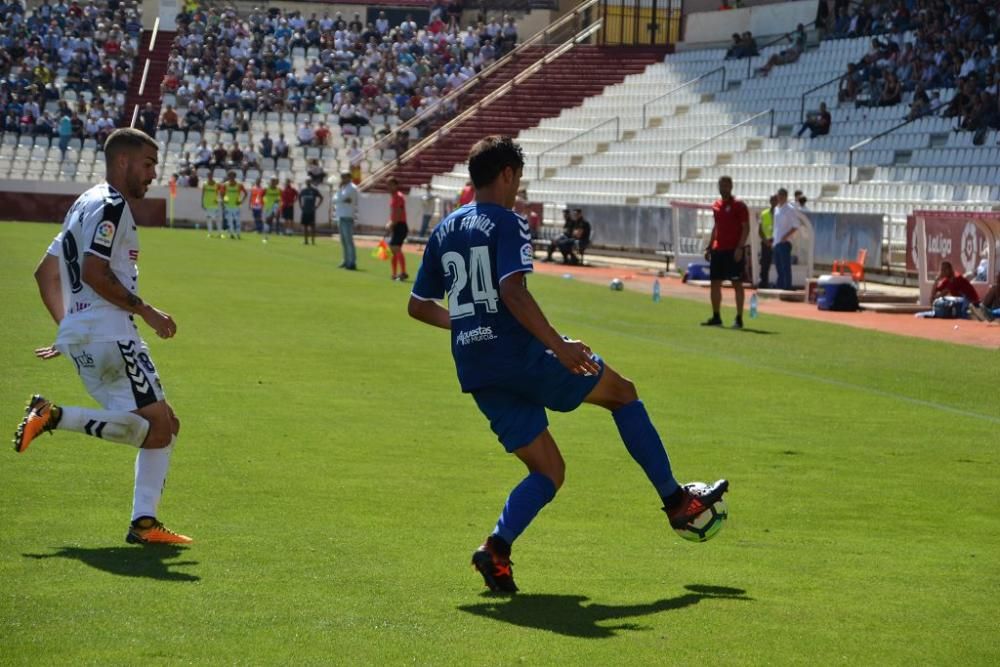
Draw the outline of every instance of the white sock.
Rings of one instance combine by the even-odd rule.
[[[62,413],[56,429],[73,431],[138,448],[142,446],[149,429],[149,422],[141,416],[130,412],[98,410],[76,407],[61,407]]]
[[[135,463],[135,482],[132,517],[133,521],[143,516],[156,517],[158,504],[160,500],[165,483],[171,457],[176,440],[176,436],[172,436],[170,444],[166,447],[157,449],[140,449]]]

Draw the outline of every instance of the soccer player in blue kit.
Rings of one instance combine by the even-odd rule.
[[[511,545],[545,505],[553,499],[564,480],[565,464],[548,427],[546,409],[568,412],[587,402],[610,410],[628,452],[642,468],[661,499],[671,526],[681,527],[722,497],[729,487],[726,479],[695,489],[677,484],[668,457],[633,383],[621,376],[583,342],[558,335],[526,288],[526,274],[532,272],[533,250],[527,221],[511,211],[518,191],[524,162],[522,150],[510,137],[488,136],[471,149],[467,168],[477,193],[474,201],[453,211],[432,231],[407,308],[416,320],[451,331],[452,349],[461,389],[472,396],[507,452],[515,454],[528,468],[528,474],[511,492],[492,533],[474,553],[471,561],[492,591],[516,593],[510,559]],[[447,295],[447,309],[436,302]]]

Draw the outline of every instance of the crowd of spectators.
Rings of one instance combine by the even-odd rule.
[[[43,0],[30,11],[26,10],[23,0],[0,0],[0,130],[57,142],[64,152],[71,141],[92,138],[100,144],[118,122],[123,112],[121,108],[135,62],[141,25],[139,4],[133,0],[71,0]],[[57,109],[49,104],[57,101]]]
[[[1000,39],[1000,10],[995,2],[980,0],[945,2],[941,0],[896,0],[892,2],[868,1],[857,6],[838,0],[834,5],[834,19],[828,30],[831,38],[872,36],[871,48],[861,60],[850,64],[841,82],[838,96],[841,103],[852,102],[859,106],[892,106],[900,103],[905,93],[913,92],[907,119],[916,119],[938,111],[942,116],[956,119],[956,129],[976,132],[980,140],[988,129],[1000,129],[1000,62],[998,50]],[[956,89],[949,102],[940,99],[940,89]],[[913,33],[904,41],[904,33]]]
[[[356,136],[359,127],[394,119],[404,122],[419,115],[429,121],[435,114],[453,112],[437,102],[515,45],[518,34],[512,17],[490,17],[464,28],[459,25],[460,3],[447,6],[435,0],[423,27],[408,15],[394,27],[382,11],[374,22],[363,22],[360,12],[347,19],[340,13],[307,14],[271,7],[240,16],[231,8],[201,5],[178,16],[178,31],[162,85],[164,92],[174,94],[176,129],[187,131],[216,127],[227,130],[259,112],[328,113],[336,117],[340,133]],[[300,145],[314,145],[329,128],[304,125],[293,139]],[[295,49],[305,49],[309,56],[301,72],[293,67]]]

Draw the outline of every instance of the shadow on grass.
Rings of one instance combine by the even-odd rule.
[[[634,623],[619,623],[611,625],[598,625],[602,622],[644,616],[664,611],[680,609],[696,604],[706,599],[753,601],[743,589],[704,585],[689,585],[684,587],[690,592],[671,598],[666,598],[645,604],[621,605],[583,604],[590,598],[577,595],[518,594],[510,597],[495,598],[488,602],[459,606],[458,610],[515,625],[546,630],[563,635],[585,638],[610,638],[622,630],[644,630],[641,625]]]
[[[778,331],[774,331],[745,327],[737,331],[737,332],[752,334],[763,335],[777,335]]]
[[[168,561],[179,556],[184,552],[184,548],[174,545],[156,545],[140,547],[112,547],[96,548],[66,547],[58,548],[52,554],[22,554],[27,558],[37,559],[64,558],[79,561],[91,567],[119,576],[148,578],[166,581],[192,582],[201,580],[199,576],[170,569],[182,566],[197,565],[198,561]]]

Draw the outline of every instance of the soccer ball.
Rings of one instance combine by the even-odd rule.
[[[673,529],[679,536],[686,540],[694,542],[704,542],[710,540],[721,531],[728,517],[728,509],[725,500],[721,499],[693,519],[685,527]],[[687,485],[687,487],[706,486],[698,481]]]
[[[624,284],[622,280],[618,278],[613,278],[610,283],[609,286],[612,291],[622,291],[624,288]]]

